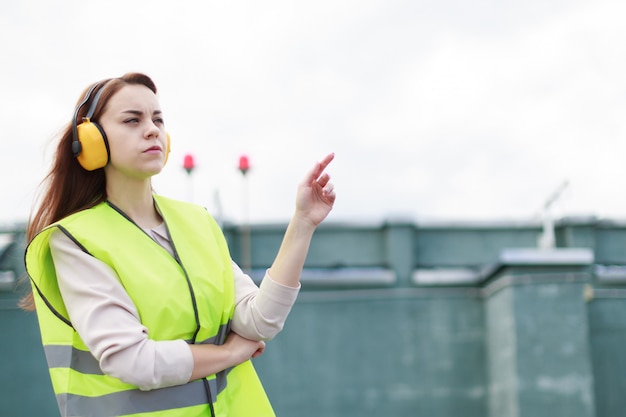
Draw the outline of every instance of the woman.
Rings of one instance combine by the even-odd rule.
[[[331,153],[314,166],[297,189],[296,208],[276,257],[258,288],[231,259],[222,232],[211,217],[202,207],[159,196],[153,192],[150,178],[160,172],[168,157],[169,140],[153,81],[146,75],[134,73],[96,83],[84,93],[72,121],[62,133],[40,206],[29,223],[26,267],[34,291],[22,301],[25,308],[36,309],[55,394],[62,416],[274,416],[272,408],[249,360],[263,353],[265,342],[279,333],[299,291],[299,279],[314,231],[331,210],[336,196],[325,169],[335,156]]]

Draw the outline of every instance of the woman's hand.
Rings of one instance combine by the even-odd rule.
[[[329,153],[321,162],[317,162],[298,186],[295,213],[289,223],[277,255],[268,272],[272,280],[288,287],[297,288],[312,237],[316,228],[327,216],[332,209],[335,201],[334,187],[330,180],[330,175],[324,171],[334,157],[334,153]]]
[[[265,342],[250,340],[231,332],[227,337],[224,345],[204,344],[193,344],[189,345],[193,357],[194,365],[190,381],[205,377],[240,364],[251,358],[259,357],[265,351]]]
[[[251,358],[255,358],[261,355],[265,349],[265,342],[261,341],[256,341],[247,339],[233,332],[231,332],[228,336],[223,346],[229,351],[235,363],[238,364],[243,362]]]
[[[296,211],[295,215],[300,218],[310,221],[313,226],[317,226],[325,219],[332,209],[336,197],[333,184],[330,181],[330,175],[324,171],[334,158],[334,153],[330,153],[321,161],[316,163],[314,167],[309,171],[303,181],[299,184],[296,199]]]

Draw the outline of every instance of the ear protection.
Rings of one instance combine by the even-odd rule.
[[[102,83],[97,83],[90,88],[86,94],[82,102],[76,107],[72,123],[73,138],[72,145],[72,150],[73,154],[84,169],[88,171],[92,171],[106,166],[110,159],[110,153],[108,141],[104,130],[95,122],[91,121],[104,87],[108,81]],[[100,85],[101,87],[97,92],[94,97],[86,115],[81,123],[77,125],[77,120],[79,111],[89,100],[93,93]],[[166,163],[170,152],[170,136],[167,132],[167,140],[164,164]]]

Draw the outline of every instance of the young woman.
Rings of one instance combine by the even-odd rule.
[[[62,133],[41,201],[29,224],[26,268],[34,291],[22,301],[24,308],[36,309],[53,386],[62,416],[271,416],[275,415],[249,359],[264,353],[265,343],[280,331],[300,289],[299,279],[314,231],[331,210],[336,196],[325,169],[335,155],[329,154],[306,174],[297,191],[295,209],[276,258],[258,288],[231,259],[223,234],[208,212],[199,206],[166,198],[153,192],[150,178],[160,172],[168,157],[170,138],[166,132],[154,82],[145,74],[133,73],[96,83],[82,95],[71,122]]]

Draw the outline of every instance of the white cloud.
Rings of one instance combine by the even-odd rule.
[[[4,197],[0,203],[0,222],[26,217],[31,193],[45,172],[45,144],[69,118],[79,93],[92,81],[134,70],[148,72],[157,82],[173,143],[170,162],[154,183],[160,192],[180,198],[193,197],[195,201],[215,209],[214,196],[217,191],[226,217],[243,220],[244,182],[236,167],[238,156],[248,153],[254,166],[248,177],[250,214],[252,221],[284,221],[290,217],[296,185],[315,160],[332,150],[338,154],[330,168],[339,196],[332,218],[377,220],[399,213],[421,218],[480,219],[535,216],[546,198],[566,179],[571,184],[558,204],[560,215],[584,213],[621,218],[626,212],[626,200],[618,197],[624,175],[620,156],[624,148],[626,94],[623,14],[626,6],[614,1],[553,2],[473,3],[446,1],[427,5],[404,1],[322,1],[313,3],[232,1],[222,2],[114,1],[105,4],[79,1],[53,5],[39,1],[4,4],[0,16],[0,51],[6,64],[0,69],[0,106],[5,134],[12,139],[1,142],[0,165]],[[186,151],[195,154],[199,164],[190,181],[180,166]]]

